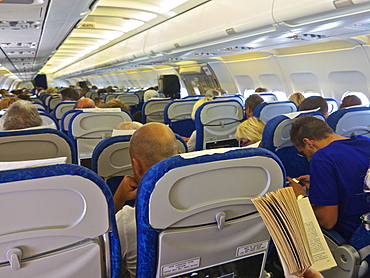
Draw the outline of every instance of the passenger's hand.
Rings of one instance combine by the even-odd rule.
[[[292,187],[296,196],[302,195],[306,195],[307,191],[306,193],[306,187],[292,180],[292,178],[288,177],[287,176],[287,180],[288,180],[290,184],[288,185]]]
[[[317,271],[313,269],[309,268],[310,269],[307,269],[303,275],[303,278],[323,278],[323,276]]]
[[[300,277],[293,275],[284,276],[287,278],[324,278],[319,272],[313,269],[310,268],[308,269],[304,272],[303,276],[298,276]]]
[[[307,187],[308,190],[310,186],[310,175],[303,175],[296,178],[296,179],[300,181],[302,183]]]
[[[114,195],[114,200],[115,212],[119,211],[123,206],[126,201],[132,200],[136,198],[136,195],[138,184],[135,179],[134,176],[130,175],[126,175],[122,180],[116,191]]]

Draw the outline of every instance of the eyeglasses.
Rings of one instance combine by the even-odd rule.
[[[301,151],[300,151],[296,154],[299,156],[304,158],[308,158],[307,157],[305,153]]]

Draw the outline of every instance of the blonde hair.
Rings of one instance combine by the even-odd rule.
[[[58,93],[58,89],[53,87],[48,87],[46,91],[47,94],[51,94],[54,95]]]
[[[258,142],[262,140],[262,135],[265,125],[265,123],[259,119],[255,117],[250,117],[239,125],[235,134],[236,139],[239,141],[243,140],[241,139],[246,139],[254,143]]]
[[[197,101],[193,106],[192,112],[191,115],[192,119],[195,119],[195,114],[198,108],[204,103],[211,101],[212,101],[214,100],[210,97],[206,97],[204,98],[203,98]]]
[[[118,124],[115,128],[117,130],[136,130],[142,126],[143,126],[143,124],[139,122],[134,121],[132,122],[123,122]]]
[[[289,96],[289,100],[294,102],[298,107],[300,104],[305,98],[302,93],[298,92],[295,93]]]

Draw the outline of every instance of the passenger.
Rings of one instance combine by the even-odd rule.
[[[312,96],[307,98],[302,101],[298,108],[299,111],[306,111],[313,110],[319,108],[318,112],[322,113],[326,119],[329,116],[328,111],[328,106],[326,101],[323,97],[319,96]]]
[[[103,99],[102,97],[96,97],[95,99],[94,97],[94,102],[96,107],[102,107],[100,106],[104,104]]]
[[[19,99],[31,102],[32,100],[30,96],[30,95],[23,93],[20,94],[16,97],[19,98]]]
[[[344,97],[340,106],[340,109],[344,108],[358,105],[362,105],[362,102],[360,98],[354,95],[351,95]]]
[[[288,179],[294,190],[296,195],[305,194],[305,188],[309,187],[309,198],[316,216],[320,225],[326,229],[334,229],[348,241],[361,222],[359,217],[370,209],[366,198],[363,195],[363,190],[364,178],[370,164],[370,138],[362,136],[353,136],[348,138],[335,134],[325,121],[316,118],[312,116],[305,116],[297,119],[292,125],[290,132],[291,140],[294,145],[302,156],[306,157],[310,162],[310,176],[303,176],[296,178],[307,186],[306,187],[294,182],[289,177]]]
[[[126,110],[128,112],[130,112],[131,107],[127,105],[123,102],[118,99],[113,99],[105,103],[101,104],[100,107],[103,108],[120,108]]]
[[[262,134],[265,126],[264,122],[255,117],[250,117],[239,125],[235,134],[235,136],[237,140],[242,142],[242,146],[259,147],[262,139]]]
[[[6,109],[13,103],[21,99],[14,97],[7,97],[1,100],[0,101],[0,110]]]
[[[138,122],[132,121],[134,122],[123,122],[117,125],[114,129],[117,130],[136,130],[143,126],[143,124]]]
[[[116,220],[120,239],[123,262],[123,273],[122,277],[136,277],[137,244],[136,233],[136,229],[135,208],[127,205],[123,206],[126,201],[135,199],[138,185],[142,177],[149,168],[158,162],[179,153],[178,146],[174,134],[170,128],[163,124],[159,123],[149,123],[135,131],[131,139],[129,149],[134,176],[128,175],[125,176],[114,195],[114,201],[116,212]]]
[[[98,89],[97,91],[98,95],[105,94],[108,92],[104,89]]]
[[[221,92],[215,89],[208,89],[205,94],[205,97],[212,98],[218,96],[222,95],[221,94]]]
[[[48,87],[46,90],[46,94],[57,95],[58,93],[58,89],[53,87]]]
[[[15,130],[28,128],[32,127],[41,126],[43,122],[39,113],[36,107],[31,103],[27,101],[19,100],[10,105],[8,109],[4,114],[1,119],[1,126],[3,131],[10,130]]]
[[[81,97],[83,97],[89,92],[89,88],[86,86],[85,86],[81,88],[80,93]]]
[[[211,101],[213,101],[213,98],[206,95],[206,97],[199,100],[193,105],[191,116],[194,121],[195,118],[195,114],[198,108],[204,103]],[[195,151],[196,143],[196,131],[193,131],[187,143],[188,151],[189,152]]]
[[[294,102],[297,106],[298,107],[305,98],[302,93],[298,92],[296,92],[289,96],[289,100]]]
[[[159,93],[157,91],[153,90],[146,90],[144,93],[144,102],[146,102],[153,98],[159,98]]]
[[[159,98],[159,93],[155,90],[152,88],[150,88],[144,92],[144,102],[146,102],[153,98]],[[142,110],[138,110],[132,115],[134,120],[142,123]]]
[[[259,87],[255,89],[255,92],[258,93],[266,93],[270,91],[266,88]]]
[[[95,108],[95,104],[94,101],[88,98],[80,98],[76,103],[74,107],[74,109],[91,108]]]
[[[252,94],[246,99],[245,104],[245,109],[246,117],[249,118],[253,116],[254,109],[260,104],[265,101],[263,99],[263,98],[257,94]]]
[[[61,101],[75,101],[79,100],[80,97],[78,92],[73,88],[67,87],[69,88],[64,88],[59,92]]]
[[[218,88],[220,89],[216,89],[220,92],[221,95],[225,95],[229,93],[225,90],[221,88]]]
[[[3,96],[9,95],[9,92],[7,90],[1,89],[0,91],[0,95]]]

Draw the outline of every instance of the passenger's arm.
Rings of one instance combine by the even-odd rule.
[[[338,218],[338,206],[336,205],[329,206],[317,205],[312,205],[315,215],[321,227],[322,227],[329,230],[332,229],[337,222]]]
[[[117,190],[114,195],[114,200],[115,212],[119,211],[123,206],[125,202],[136,198],[137,187],[138,185],[133,175],[126,175],[121,182],[117,189]]]

